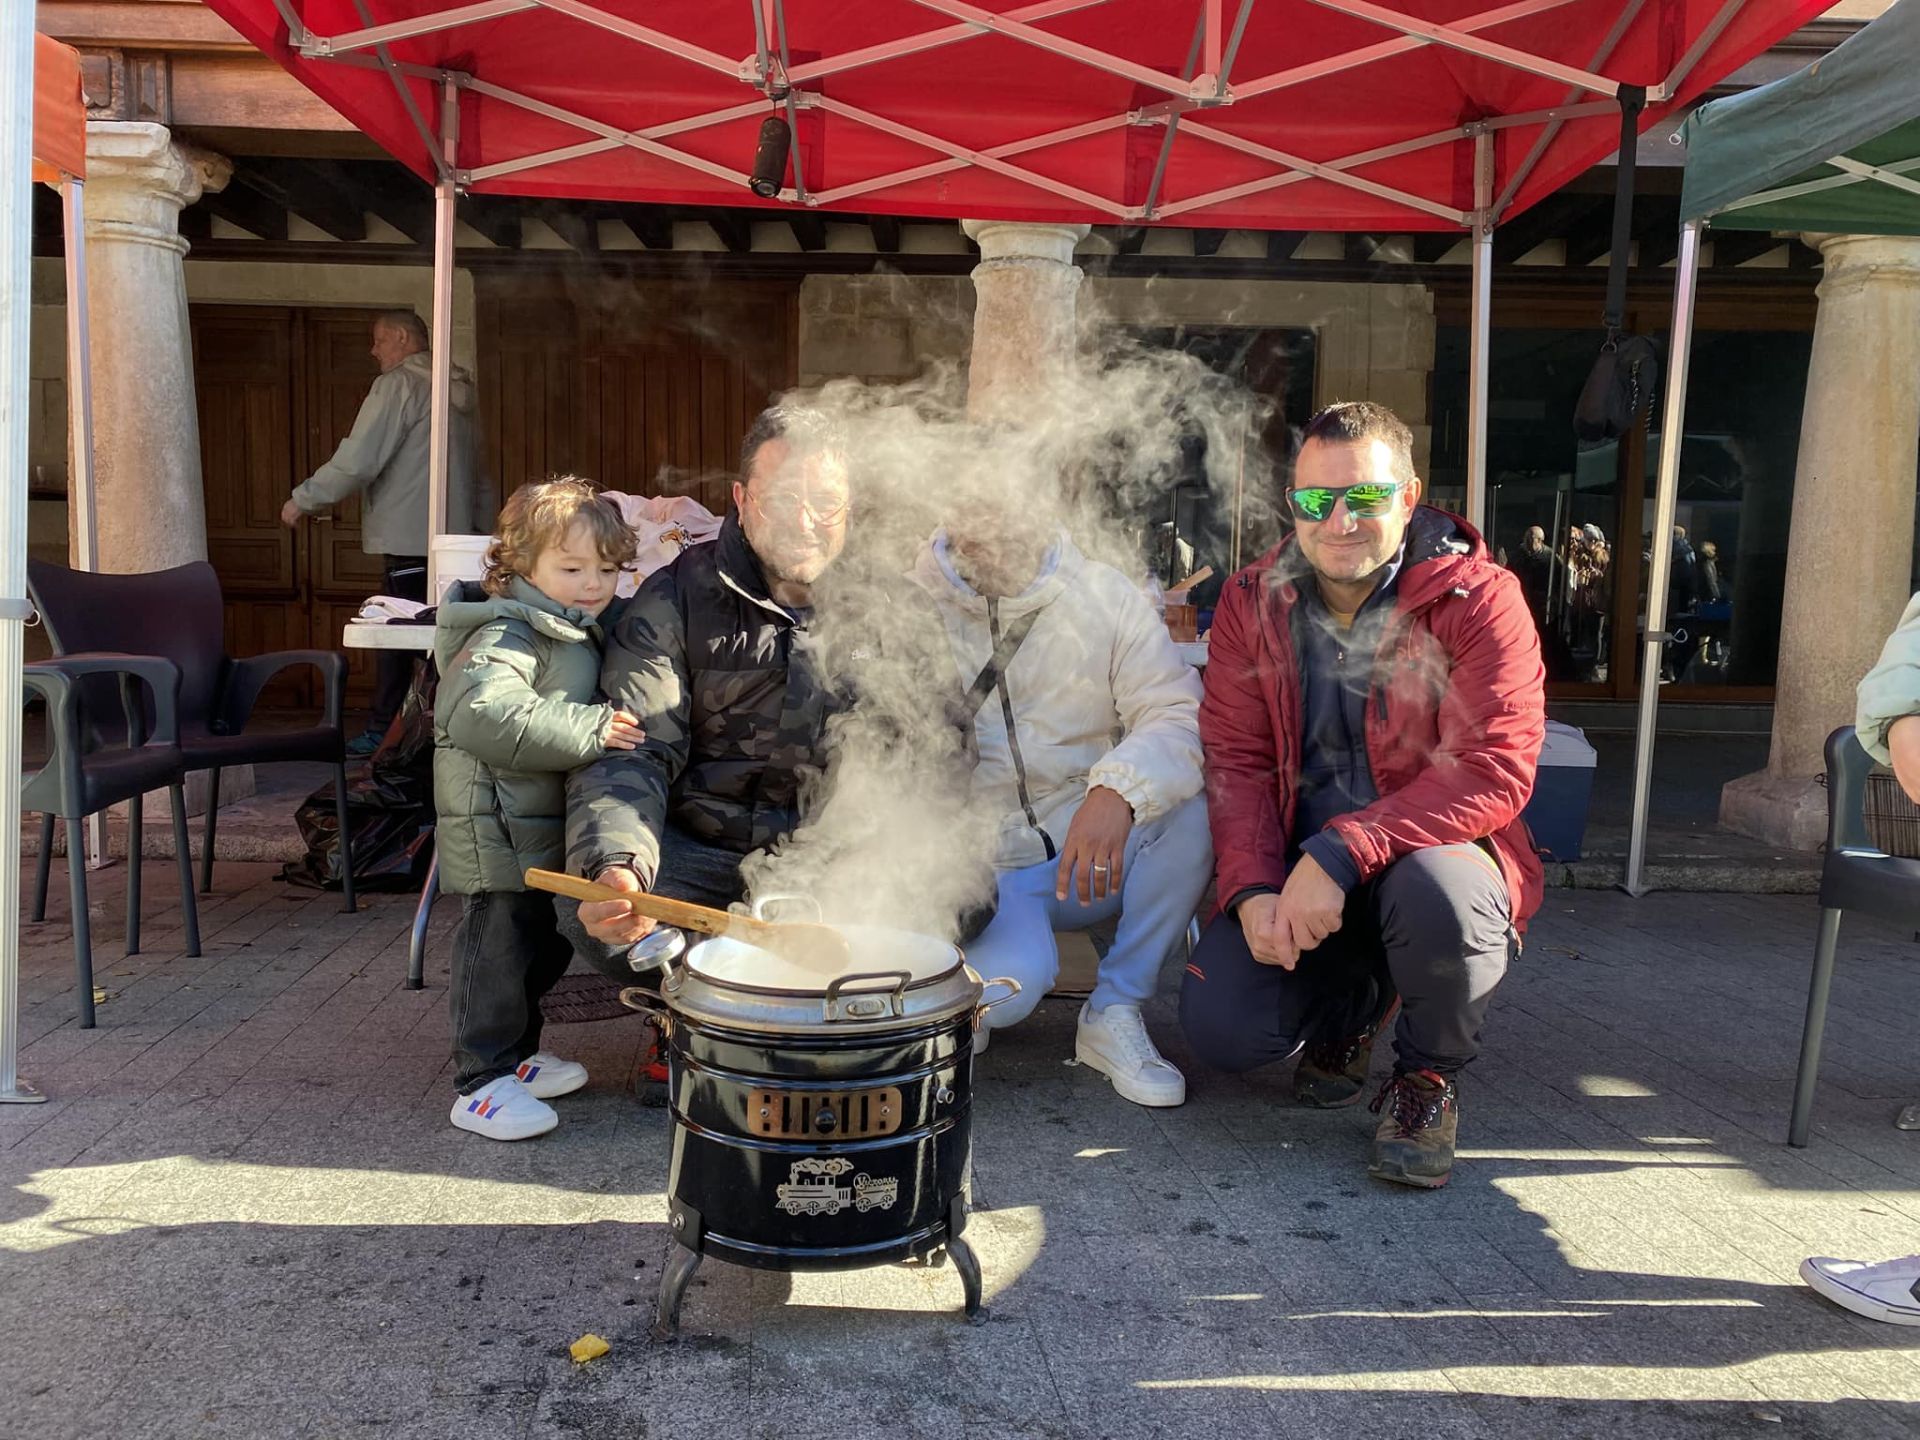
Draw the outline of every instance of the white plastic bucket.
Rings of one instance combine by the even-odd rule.
[[[435,603],[455,580],[481,581],[484,573],[485,556],[493,538],[487,535],[443,534],[432,538],[430,550],[438,591]]]

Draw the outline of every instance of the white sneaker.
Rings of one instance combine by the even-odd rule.
[[[1920,1280],[1920,1254],[1873,1264],[1826,1257],[1812,1257],[1801,1262],[1800,1275],[1814,1290],[1840,1306],[1870,1318],[1904,1326],[1920,1326],[1920,1300],[1912,1293],[1916,1280]]]
[[[580,1063],[559,1057],[549,1052],[540,1051],[524,1060],[514,1073],[528,1092],[538,1099],[545,1100],[572,1093],[584,1087],[588,1081],[588,1071]]]
[[[1148,1034],[1138,1005],[1114,1004],[1098,1013],[1093,1013],[1087,1001],[1079,1017],[1076,1042],[1076,1059],[1108,1076],[1120,1096],[1145,1107],[1171,1107],[1181,1105],[1187,1095],[1184,1078],[1178,1069],[1161,1057]]]
[[[495,1140],[510,1141],[534,1137],[555,1129],[559,1119],[556,1111],[532,1093],[512,1074],[499,1077],[470,1094],[457,1095],[450,1114],[451,1121],[457,1127]]]

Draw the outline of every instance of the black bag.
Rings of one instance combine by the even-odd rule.
[[[1574,411],[1574,429],[1577,440],[1586,446],[1619,440],[1642,422],[1659,384],[1659,349],[1650,338],[1624,334],[1622,329],[1631,232],[1634,162],[1637,139],[1637,117],[1646,102],[1644,89],[1622,85],[1619,94],[1622,118],[1608,283],[1603,320],[1607,333],[1600,353],[1582,389]]]
[[[423,884],[432,858],[435,820],[433,789],[433,705],[439,676],[431,658],[416,665],[415,677],[400,711],[388,729],[365,774],[348,780],[348,812],[356,889],[368,891],[417,891]],[[308,888],[339,890],[342,883],[333,783],[315,790],[296,812],[296,822],[308,852],[283,866],[281,879]]]
[[[1659,384],[1659,348],[1651,338],[1623,334],[1612,328],[1581,391],[1573,416],[1576,439],[1590,445],[1619,440],[1642,422]]]

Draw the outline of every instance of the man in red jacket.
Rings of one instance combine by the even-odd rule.
[[[1294,1096],[1308,1106],[1347,1106],[1363,1096],[1375,1034],[1398,1012],[1395,1071],[1372,1104],[1380,1116],[1369,1173],[1427,1189],[1446,1183],[1455,1150],[1458,1072],[1474,1058],[1491,995],[1541,898],[1542,873],[1520,812],[1530,795],[1544,728],[1543,670],[1535,627],[1519,584],[1461,519],[1420,504],[1408,428],[1386,407],[1358,401],[1328,406],[1306,427],[1288,494],[1295,534],[1226,585],[1214,618],[1200,720],[1221,909],[1191,959],[1182,994],[1182,1023],[1198,1058],[1239,1071],[1300,1054]]]

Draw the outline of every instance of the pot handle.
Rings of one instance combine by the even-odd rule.
[[[1011,1000],[1020,994],[1022,987],[1018,981],[1010,977],[997,977],[983,982],[983,999],[977,1012],[983,1014],[987,1011]],[[1007,993],[990,1000],[984,998],[986,989],[995,986],[1006,986]]]
[[[902,1014],[904,992],[912,979],[911,971],[897,971],[853,973],[837,977],[827,985],[823,1003],[823,1014],[826,1021],[873,1019],[889,1012],[896,1015]],[[866,988],[847,993],[848,986],[865,981],[892,982],[884,988]]]
[[[796,903],[811,913],[812,922],[819,923],[823,918],[823,911],[817,900],[811,896],[795,892],[777,892],[755,897],[750,908],[751,917],[758,921],[777,923],[782,920],[792,920],[794,916],[773,916],[766,913],[769,907]]]

